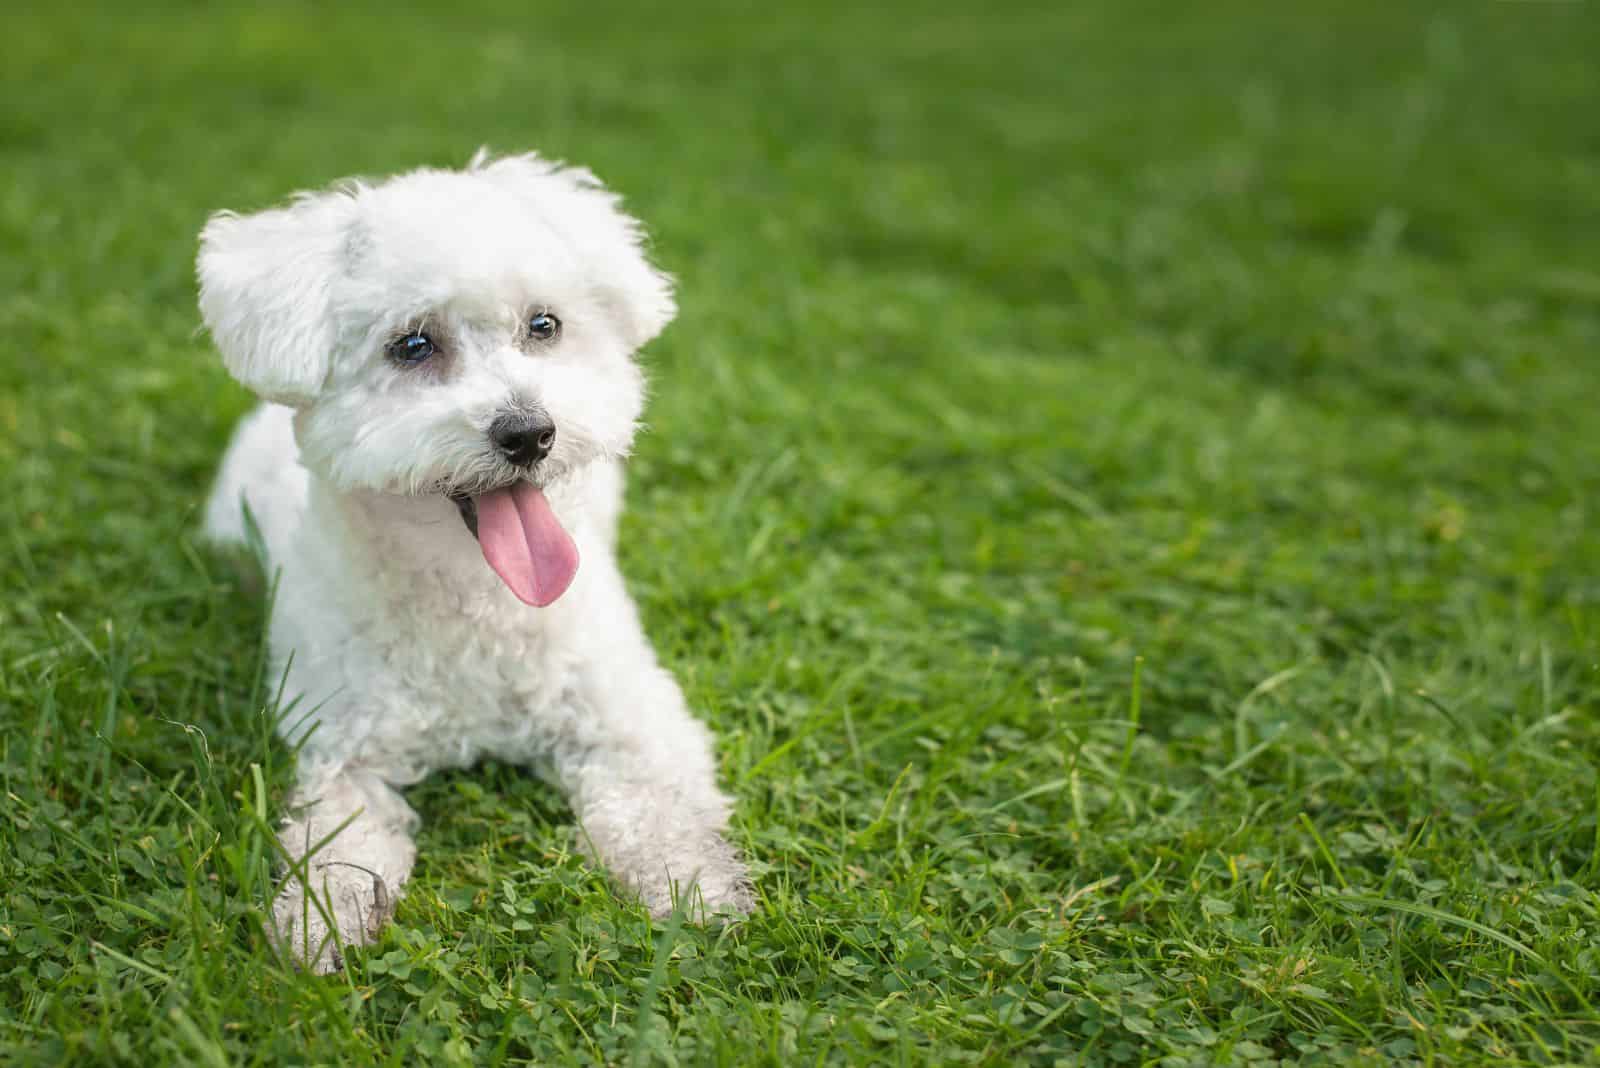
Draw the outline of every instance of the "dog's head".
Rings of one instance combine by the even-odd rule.
[[[198,261],[201,311],[231,374],[258,395],[294,407],[302,463],[341,489],[452,496],[498,572],[522,599],[544,604],[564,565],[558,540],[541,489],[599,458],[626,453],[642,407],[643,383],[632,353],[662,330],[675,313],[671,282],[644,258],[640,228],[590,173],[527,155],[490,160],[480,154],[462,171],[420,170],[371,185],[353,182],[253,215],[217,214],[204,227]],[[526,550],[498,545],[526,535]]]

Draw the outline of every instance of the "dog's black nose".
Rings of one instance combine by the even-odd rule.
[[[546,457],[552,448],[556,433],[554,424],[547,415],[535,413],[504,414],[494,420],[488,431],[490,440],[506,460],[519,467],[531,467]]]

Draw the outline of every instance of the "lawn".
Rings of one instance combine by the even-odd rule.
[[[483,4],[462,0],[425,15],[391,5],[39,5],[6,13],[0,139],[0,1062],[20,1064],[807,1063],[1549,1063],[1600,1059],[1600,63],[1594,3],[1129,4],[980,6]],[[259,928],[274,874],[270,839],[293,757],[272,735],[274,682],[262,669],[265,604],[194,533],[212,467],[249,401],[199,332],[192,272],[195,235],[210,210],[259,207],[341,176],[463,162],[480,143],[583,161],[625,193],[681,287],[682,316],[645,354],[654,383],[649,428],[632,463],[623,562],[660,652],[711,724],[762,903],[748,923],[715,931],[651,921],[581,861],[563,801],[520,768],[492,765],[416,787],[421,861],[391,933],[327,980],[275,961]]]

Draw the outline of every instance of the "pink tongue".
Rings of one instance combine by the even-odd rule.
[[[532,606],[546,606],[558,599],[571,584],[579,564],[578,548],[553,513],[542,491],[531,484],[519,483],[507,489],[496,490],[476,497],[478,539],[486,561],[519,599]]]

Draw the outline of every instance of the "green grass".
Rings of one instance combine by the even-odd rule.
[[[649,14],[592,3],[489,8],[464,0],[430,15],[276,3],[230,14],[197,7],[41,5],[7,14],[0,152],[0,1062],[93,1064],[468,1063],[1544,1063],[1600,1059],[1600,430],[1600,22],[1593,3],[1333,4],[1046,4],[1012,10],[674,4]],[[296,974],[270,957],[259,928],[272,879],[270,836],[291,760],[270,732],[273,681],[260,675],[264,608],[194,536],[197,510],[231,425],[249,405],[198,332],[190,264],[202,219],[343,176],[462,161],[480,143],[582,160],[627,194],[681,285],[682,317],[647,354],[655,384],[650,427],[632,467],[624,562],[657,645],[717,734],[763,906],[747,924],[720,932],[651,923],[576,858],[570,817],[559,797],[513,766],[438,777],[411,794],[424,819],[420,864],[391,934],[328,981]]]

